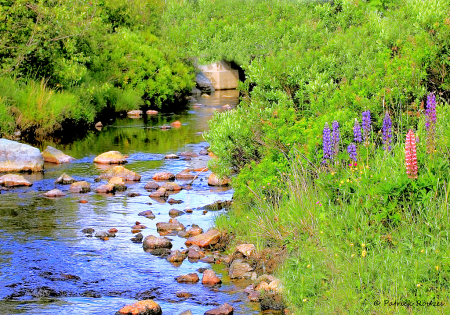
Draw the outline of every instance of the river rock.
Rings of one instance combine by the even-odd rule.
[[[171,123],[171,126],[175,128],[180,128],[182,126],[181,122],[177,120],[177,121]]]
[[[158,113],[158,111],[154,110],[147,110],[146,113],[148,115],[157,115]]]
[[[65,192],[64,194],[61,190],[57,189],[52,189],[54,190],[51,190],[43,194],[45,197],[52,198],[61,197],[65,196]]]
[[[130,228],[133,230],[141,230],[147,228],[146,226],[137,221],[136,221],[134,226]]]
[[[196,177],[195,176],[192,172],[192,170],[186,169],[176,175],[176,179],[181,180],[192,180]]]
[[[109,185],[113,185],[116,191],[125,191],[127,188],[124,179],[120,177],[113,177],[109,179],[108,183]]]
[[[158,249],[146,250],[146,252],[150,252],[152,255],[157,256],[163,258],[169,256],[171,254],[171,250],[167,248],[156,248]]]
[[[184,151],[186,152],[182,152],[178,155],[185,157],[198,157],[198,154],[194,153],[196,152],[188,151]]]
[[[96,231],[92,228],[86,228],[82,230],[83,233],[88,234],[92,234]]]
[[[253,269],[249,264],[240,259],[235,259],[237,260],[234,260],[229,268],[229,275],[231,279],[250,278],[251,278]]]
[[[165,182],[161,187],[165,188],[168,191],[180,191],[182,189],[181,186],[180,187],[177,183],[171,182]]]
[[[167,172],[159,172],[155,174],[154,174],[152,178],[154,180],[160,180],[158,181],[165,180],[173,180],[175,179],[175,175],[173,173]]]
[[[266,281],[262,281],[256,286],[255,291],[260,291],[264,290],[265,291],[269,291],[269,285]]]
[[[215,260],[213,256],[207,256],[203,257],[200,261],[206,263],[212,264],[216,261]]]
[[[167,201],[170,205],[176,204],[180,204],[184,202],[182,200],[178,200],[171,198]]]
[[[208,311],[203,314],[205,315],[232,315],[234,310],[232,306],[227,303],[224,304],[214,309]]]
[[[199,225],[193,224],[192,224],[191,228],[186,231],[186,237],[191,237],[199,235],[203,233],[203,229],[198,226]]]
[[[204,149],[200,151],[199,150],[199,155],[205,156],[208,155],[208,151]]]
[[[134,237],[130,239],[132,242],[137,243],[141,243],[143,239],[143,237],[142,233],[137,233]]]
[[[193,245],[189,247],[188,252],[188,258],[190,259],[197,260],[202,258],[205,257],[205,253],[196,245]]]
[[[222,109],[226,110],[230,110],[233,108],[228,104],[226,104],[222,106]]]
[[[132,111],[128,111],[127,114],[129,116],[134,117],[138,117],[142,115],[143,113],[143,111],[141,110],[130,110]]]
[[[159,188],[160,187],[159,184],[154,181],[151,181],[147,183],[144,188],[145,189],[148,191],[155,190]]]
[[[242,244],[236,247],[236,252],[242,253],[245,257],[249,257],[253,255],[255,253],[256,249],[255,245],[251,244]]]
[[[156,224],[157,230],[159,232],[178,231],[184,230],[185,229],[184,225],[179,222],[178,220],[174,219],[170,219],[168,223],[164,222],[161,222]]]
[[[196,80],[197,88],[202,92],[211,92],[215,91],[213,84],[211,82],[206,76],[203,72],[198,72],[196,75]]]
[[[167,154],[169,155],[165,155],[165,159],[179,159],[179,156],[175,154]]]
[[[162,125],[161,127],[160,125],[160,129],[164,130],[168,130],[172,128],[170,125]]]
[[[264,281],[268,283],[269,283],[275,280],[275,277],[271,276],[273,275],[264,274],[260,276],[256,279],[256,283],[260,283],[260,282]]]
[[[133,171],[129,170],[122,166],[116,166],[108,170],[99,176],[99,178],[104,179],[110,179],[114,177],[119,177],[125,180],[126,181],[140,181],[141,176]]]
[[[217,277],[217,276],[213,270],[209,269],[208,269],[203,272],[202,283],[202,284],[207,285],[215,285],[221,283],[221,279]]]
[[[57,184],[61,184],[64,185],[71,184],[75,182],[76,182],[76,180],[70,176],[65,173],[64,173],[59,177],[55,180],[56,185]]]
[[[149,196],[153,198],[162,198],[167,196],[167,192],[165,188],[161,187],[156,190],[157,191],[152,192]]]
[[[31,146],[14,141],[9,140],[5,139],[0,139],[0,172],[16,172],[27,171],[36,172],[43,171],[44,167],[44,160],[41,153],[39,149]]]
[[[175,209],[171,209],[169,212],[169,216],[173,218],[179,216],[183,215],[184,213],[185,212]]]
[[[56,164],[69,163],[75,159],[72,157],[63,153],[63,152],[57,149],[50,146],[47,146],[45,150],[42,153],[43,158],[45,162],[52,163]]]
[[[154,219],[155,217],[155,216],[151,210],[148,210],[141,212],[137,215],[142,216],[143,216],[150,219]]]
[[[225,186],[229,185],[231,181],[230,179],[225,177],[225,178],[220,179],[213,173],[211,173],[208,179],[208,185],[213,186]]]
[[[102,128],[103,126],[102,122],[100,121],[95,124],[95,128]]]
[[[182,283],[195,283],[199,281],[199,278],[197,274],[195,273],[191,273],[189,274],[181,275],[175,278],[177,282]]]
[[[221,237],[221,233],[219,231],[215,230],[210,230],[205,233],[189,238],[185,243],[186,246],[197,245],[200,247],[206,247],[217,244]]]
[[[99,155],[94,159],[94,163],[105,164],[121,164],[126,163],[126,158],[123,154],[118,151],[109,151]]]
[[[91,188],[89,183],[85,181],[79,181],[72,184],[71,185],[69,189],[70,192],[77,193],[87,193],[91,191]]]
[[[106,194],[109,193],[113,193],[115,190],[115,186],[111,184],[104,184],[106,185],[101,185],[95,188],[95,192],[98,193],[102,193]]]
[[[185,258],[185,256],[178,250],[174,250],[176,251],[172,251],[170,255],[167,258],[166,256],[167,261],[175,263],[179,262],[183,262]]]
[[[161,307],[155,302],[152,300],[142,300],[130,305],[127,305],[121,308],[116,314],[117,315],[161,315],[162,313]]]
[[[187,298],[191,296],[190,292],[189,294],[188,292],[187,294],[182,296],[181,294],[177,293],[177,297],[181,298],[179,297]],[[191,311],[190,310],[186,310],[188,311],[185,311],[179,314],[180,315],[193,315]],[[181,292],[184,293],[186,292]]]
[[[23,176],[19,175],[9,174],[7,174],[0,177],[0,186],[12,187],[27,186],[32,186],[32,183],[25,179]]]
[[[161,248],[171,248],[172,244],[168,239],[154,236],[152,235],[148,235],[143,241],[143,246],[144,250],[158,249]]]

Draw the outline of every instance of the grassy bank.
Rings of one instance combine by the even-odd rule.
[[[450,111],[447,105],[439,106],[434,137],[430,133],[431,128],[426,128],[427,116],[421,118],[416,132],[417,178],[410,178],[406,173],[405,158],[405,142],[400,139],[392,143],[390,151],[383,150],[382,135],[372,134],[367,144],[361,143],[357,148],[357,162],[348,157],[319,164],[312,163],[297,149],[293,149],[294,155],[286,159],[289,171],[277,173],[279,184],[273,187],[269,181],[263,182],[261,190],[246,189],[254,197],[251,204],[237,200],[231,212],[215,221],[218,227],[234,234],[236,243],[254,243],[261,250],[267,247],[284,248],[288,254],[276,273],[283,281],[285,297],[291,310],[296,314],[443,314],[450,312],[450,275],[449,246],[450,216],[448,199],[450,191],[448,117]]]

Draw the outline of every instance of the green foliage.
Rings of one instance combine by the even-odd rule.
[[[41,108],[59,107],[56,103],[68,102],[70,105],[74,99],[82,100],[86,113],[60,109],[56,110],[58,118],[68,119],[77,122],[81,117],[91,122],[94,116],[107,111],[111,112],[135,109],[142,105],[159,107],[172,106],[184,95],[189,92],[194,84],[194,72],[190,63],[176,55],[172,46],[159,37],[159,18],[164,8],[163,2],[148,0],[137,2],[132,1],[88,0],[67,2],[62,1],[20,0],[0,2],[0,76],[13,76],[27,82],[27,87],[34,81],[44,80],[51,90],[69,92],[60,95],[55,92],[53,99],[55,104]],[[16,122],[19,127],[44,124],[38,114],[26,114],[32,120],[26,123]],[[30,94],[26,98],[32,99],[36,96],[34,87],[27,90]],[[58,121],[54,129],[58,129],[63,121]],[[43,117],[48,116],[53,117],[51,113],[42,113]],[[45,127],[46,132],[54,131]],[[0,97],[6,96],[0,91]]]

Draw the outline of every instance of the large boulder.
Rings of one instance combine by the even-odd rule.
[[[196,78],[197,88],[202,92],[211,92],[215,91],[215,89],[213,85],[209,79],[207,78],[203,72],[198,72],[196,76]]]
[[[44,160],[40,151],[40,150],[29,145],[23,144],[18,142],[5,139],[0,139],[0,172],[16,172],[27,171],[36,172],[43,171],[44,167]]]
[[[25,179],[23,176],[10,174],[7,174],[0,177],[0,186],[12,187],[25,186],[32,186],[32,183]]]
[[[126,163],[126,158],[123,154],[118,151],[109,151],[99,155],[94,159],[94,163],[105,164],[121,164]]]
[[[104,179],[108,179],[108,180],[114,177],[119,177],[125,180],[126,181],[140,181],[141,176],[133,171],[129,170],[122,166],[116,166],[108,170],[99,176],[99,178]]]
[[[121,308],[116,314],[117,315],[161,315],[162,313],[161,307],[155,302],[152,300],[142,300],[130,305],[127,305]]]
[[[221,233],[219,231],[215,230],[210,230],[205,233],[191,237],[185,243],[186,246],[196,245],[200,247],[209,247],[209,246],[217,244],[221,237]]]
[[[43,156],[45,162],[59,164],[65,163],[69,163],[75,159],[72,157],[63,153],[63,152],[57,149],[50,146],[46,146],[48,147],[42,152],[42,156]]]

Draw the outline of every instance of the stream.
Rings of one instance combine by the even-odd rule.
[[[123,117],[115,120],[100,130],[90,131],[83,139],[62,145],[59,141],[39,143],[38,147],[43,150],[48,144],[77,159],[69,164],[58,165],[45,163],[45,173],[23,174],[34,185],[28,188],[16,188],[0,193],[0,314],[114,314],[123,306],[143,299],[152,298],[160,305],[164,314],[178,314],[189,309],[194,314],[201,314],[226,302],[234,307],[234,314],[261,314],[259,303],[249,303],[243,290],[249,281],[231,281],[227,275],[224,265],[199,262],[191,262],[187,259],[179,266],[144,251],[141,244],[133,243],[131,228],[137,220],[148,227],[142,231],[143,236],[152,235],[159,236],[156,230],[156,222],[169,222],[169,209],[184,210],[190,208],[194,211],[176,218],[186,226],[197,224],[205,231],[214,225],[214,218],[227,210],[203,212],[202,207],[220,200],[231,200],[233,192],[231,188],[209,187],[207,181],[210,171],[203,173],[194,182],[191,188],[170,196],[182,200],[181,204],[171,205],[152,200],[144,187],[156,172],[167,171],[176,174],[187,168],[205,167],[210,157],[202,155],[188,159],[164,159],[165,155],[187,151],[197,153],[208,146],[201,133],[208,129],[208,121],[217,110],[221,111],[224,104],[236,105],[238,101],[237,91],[218,91],[209,98],[197,97],[184,112],[143,117],[138,119]],[[93,190],[106,181],[95,182],[95,178],[105,169],[92,163],[95,156],[110,150],[116,150],[129,156],[126,168],[136,172],[142,176],[141,182],[127,183],[127,191],[107,195],[97,194]],[[222,284],[215,287],[206,287],[199,282],[195,284],[177,283],[174,278],[179,275],[196,272],[198,268],[212,268],[222,280]],[[86,180],[91,184],[92,192],[85,194],[68,193],[69,185],[57,185],[53,183],[64,172],[78,180]],[[106,231],[111,228],[118,228],[117,236],[105,241],[95,237],[88,237],[81,231],[85,228],[93,228],[97,231]],[[56,199],[44,198],[42,193],[57,187],[67,193],[65,197]],[[176,236],[170,236],[174,249],[184,249],[186,239]],[[177,120],[183,123],[181,127],[163,131],[159,127]],[[146,210],[152,210],[156,217],[153,221],[137,214]],[[176,293],[180,291],[192,294],[190,298],[178,298]],[[129,192],[141,194],[134,197],[129,196]],[[79,203],[80,199],[86,199],[88,203]],[[187,182],[177,181],[181,186]],[[200,102],[203,106],[193,106]]]

